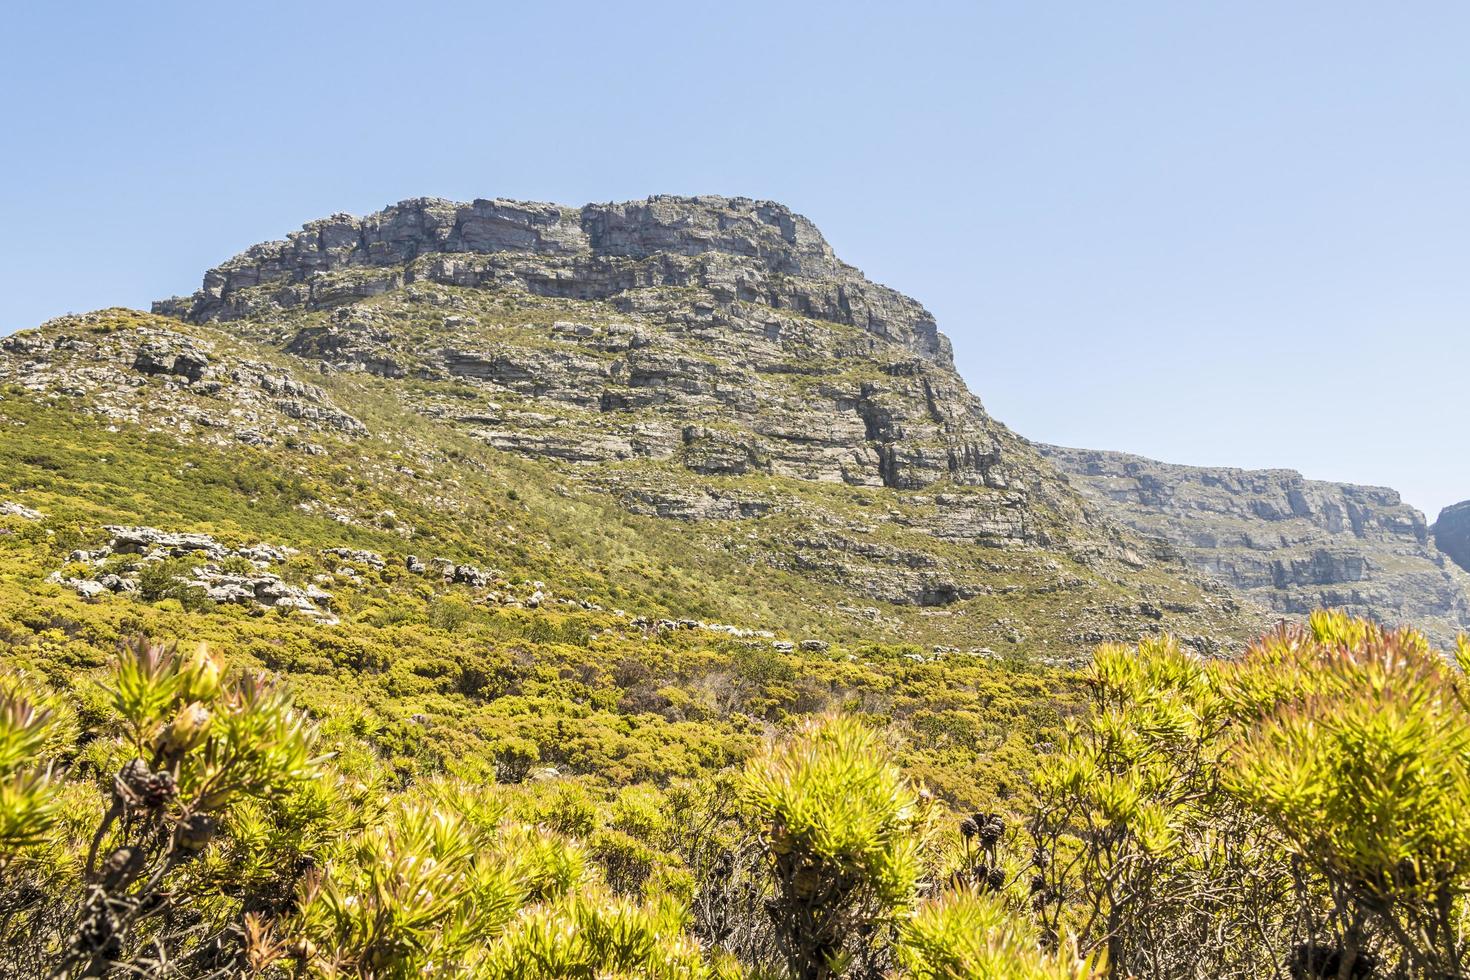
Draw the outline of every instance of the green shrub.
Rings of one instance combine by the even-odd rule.
[[[739,789],[748,816],[762,834],[776,893],[772,911],[779,943],[791,972],[804,980],[837,975],[852,955],[868,956],[865,939],[880,939],[897,914],[911,906],[922,869],[921,851],[929,831],[929,804],[889,757],[877,734],[859,723],[843,717],[826,717],[802,727],[788,741],[775,743],[749,763]]]
[[[1307,631],[1266,638],[1243,664],[1237,699],[1247,710],[1265,708],[1264,690],[1275,703],[1241,739],[1224,774],[1227,789],[1251,809],[1265,816],[1284,841],[1303,887],[1323,890],[1330,943],[1350,961],[1388,952],[1419,976],[1453,976],[1464,962],[1465,933],[1463,901],[1470,884],[1470,722],[1464,677],[1412,631],[1391,632],[1341,616],[1317,615]]]
[[[1049,954],[1043,951],[1040,938],[1025,916],[1008,907],[998,898],[966,890],[956,890],[923,904],[902,923],[897,950],[898,964],[916,980],[1083,980],[1102,975],[1098,965],[1080,960],[1072,954]]]
[[[282,798],[320,774],[320,761],[310,753],[316,734],[294,709],[286,693],[253,673],[226,679],[202,643],[188,656],[178,656],[173,647],[139,641],[120,654],[107,682],[113,716],[87,749],[109,775],[111,802],[94,831],[83,864],[88,887],[63,947],[56,951],[60,974],[102,975],[114,969],[156,969],[165,959],[185,962],[211,953],[194,928],[179,928],[181,918],[206,921],[230,905],[210,884],[209,862],[199,859],[226,836],[237,807]],[[239,895],[239,881],[229,881],[226,889]]]
[[[1071,727],[1059,752],[1039,767],[1034,894],[1042,923],[1052,938],[1074,930],[1086,949],[1104,949],[1114,974],[1254,976],[1285,970],[1296,976],[1457,976],[1464,968],[1470,868],[1470,722],[1464,676],[1413,631],[1392,632],[1339,613],[1317,613],[1304,628],[1283,629],[1264,638],[1240,661],[1201,662],[1166,638],[1146,640],[1136,648],[1100,648],[1087,675],[1092,713]]]

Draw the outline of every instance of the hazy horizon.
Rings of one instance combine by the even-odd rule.
[[[205,268],[334,211],[369,212],[408,196],[505,197],[577,204],[669,193],[715,193],[777,200],[814,220],[842,259],[926,304],[954,343],[959,370],[995,417],[1034,441],[1128,452],[1178,464],[1297,469],[1309,478],[1391,486],[1433,520],[1439,508],[1470,496],[1463,376],[1470,345],[1470,186],[1470,62],[1462,56],[1470,9],[1444,2],[1395,11],[1367,4],[1233,5],[1227,10],[928,4],[903,11],[842,5],[752,5],[733,11],[655,4],[493,11],[471,4],[428,4],[406,22],[396,6],[320,4],[212,11],[189,6],[18,10],[3,49],[10,151],[0,162],[10,233],[0,245],[0,334],[103,305],[138,305],[196,288]]]

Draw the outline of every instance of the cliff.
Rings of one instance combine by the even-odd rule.
[[[1442,509],[1435,523],[1431,529],[1437,547],[1461,568],[1470,571],[1470,501],[1464,501]]]
[[[1073,484],[1118,521],[1167,542],[1196,567],[1282,614],[1298,615],[1319,607],[1340,607],[1390,623],[1418,624],[1443,645],[1470,625],[1470,580],[1433,544],[1424,517],[1390,489],[1310,480],[1291,470],[1249,470],[1172,465],[1122,453],[1041,446],[1041,452],[1070,478]]]

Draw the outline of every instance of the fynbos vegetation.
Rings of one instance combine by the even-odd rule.
[[[305,719],[280,686],[250,672],[224,669],[209,649],[138,642],[63,693],[22,672],[5,674],[0,715],[0,963],[10,976],[705,977],[1455,977],[1464,974],[1470,862],[1470,713],[1462,671],[1417,635],[1326,612],[1262,638],[1242,660],[1203,661],[1166,638],[1100,648],[1080,677],[1087,704],[1020,782],[1027,788],[983,813],[959,814],[904,768],[903,747],[860,719],[828,713],[777,734],[732,771],[602,792],[556,778],[505,786],[438,775],[399,780],[359,738]]]

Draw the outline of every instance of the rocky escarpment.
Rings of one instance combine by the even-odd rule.
[[[1423,516],[1390,489],[1308,480],[1291,470],[1248,470],[1171,465],[1120,453],[1041,446],[1041,450],[1085,493],[1116,518],[1142,532],[1165,539],[1196,566],[1282,613],[1297,615],[1319,607],[1341,607],[1388,622],[1420,625],[1440,643],[1450,643],[1457,632],[1470,627],[1470,580],[1434,546]]]
[[[1464,501],[1442,509],[1435,523],[1431,528],[1437,547],[1463,569],[1470,571],[1470,501]]]
[[[760,474],[861,486],[920,489],[944,480],[958,486],[1036,492],[1058,504],[1068,501],[1032,452],[988,416],[951,367],[948,344],[922,306],[841,263],[811,223],[780,205],[743,199],[659,197],[643,202],[573,208],[503,201],[408,201],[362,219],[340,215],[310,224],[284,241],[256,246],[205,275],[205,286],[190,299],[160,302],[155,309],[199,321],[219,320],[328,369],[360,371],[395,380],[456,383],[448,398],[420,388],[419,404],[428,414],[457,421],[499,449],[574,463],[667,459],[705,476]],[[974,536],[1033,537],[1039,530],[1012,494],[977,516]],[[713,517],[727,505],[690,509],[690,501],[654,499],[672,488],[661,477],[630,494],[656,511]]]
[[[541,296],[599,301],[648,287],[699,287],[722,301],[749,301],[828,321],[852,325],[945,364],[951,360],[947,341],[938,334],[933,317],[912,299],[870,281],[840,261],[812,222],[775,203],[715,197],[653,197],[644,201],[568,208],[550,204],[495,200],[460,203],[428,198],[405,201],[362,219],[341,213],[309,224],[285,240],[257,245],[206,274],[202,288],[191,297],[155,303],[155,311],[194,320],[233,319],[293,309],[323,309],[422,282],[485,288],[516,288]]]

